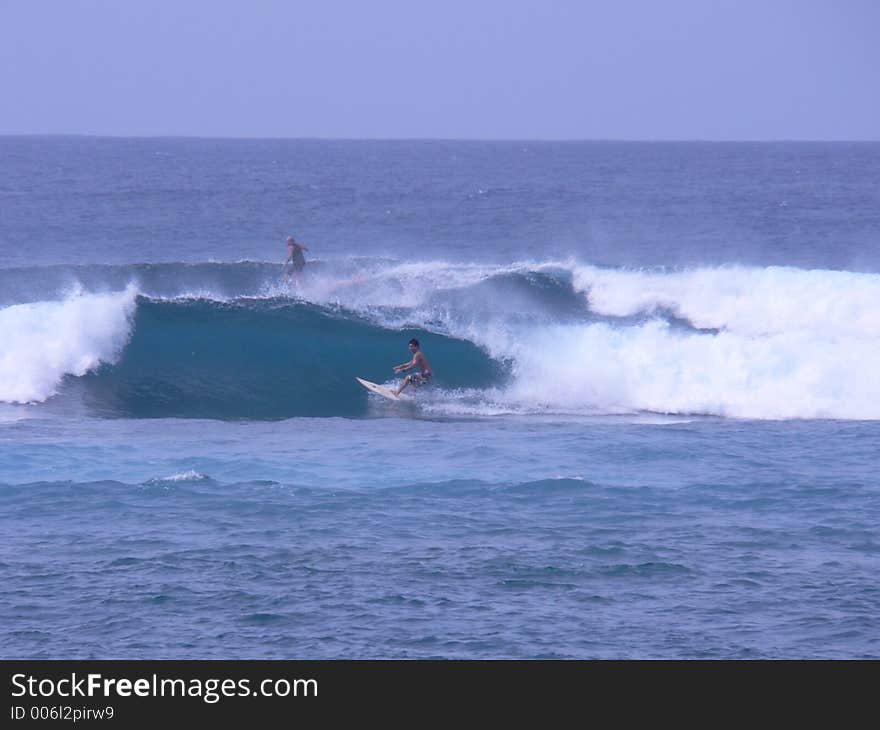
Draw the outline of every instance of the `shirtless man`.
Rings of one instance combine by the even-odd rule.
[[[297,243],[293,236],[288,236],[287,240],[288,252],[288,256],[283,263],[284,277],[285,283],[289,282],[291,268],[294,274],[297,286],[299,285],[299,276],[306,263],[303,252],[309,250],[307,246]],[[292,266],[288,270],[288,264]]]
[[[425,356],[420,349],[420,345],[417,339],[413,338],[408,342],[409,351],[414,355],[410,361],[394,367],[394,372],[399,373],[414,368],[419,368],[419,372],[408,375],[394,394],[399,395],[409,385],[418,388],[430,383],[433,377],[432,370]]]

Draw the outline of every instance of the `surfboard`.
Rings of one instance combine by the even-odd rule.
[[[394,391],[389,388],[358,377],[354,378],[364,387],[374,393],[394,401],[411,401],[411,398],[402,394],[398,397]]]

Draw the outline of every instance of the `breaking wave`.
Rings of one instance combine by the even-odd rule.
[[[114,417],[196,417],[267,419],[300,416],[364,416],[395,404],[379,404],[354,381],[355,375],[380,382],[393,382],[392,365],[407,359],[406,341],[417,336],[436,373],[436,385],[418,395],[421,412],[438,415],[667,413],[762,419],[791,418],[880,419],[880,274],[786,268],[715,267],[673,271],[609,269],[569,262],[522,262],[508,266],[355,259],[311,263],[298,289],[292,290],[279,279],[278,266],[259,262],[0,269],[0,338],[0,401],[51,405],[57,409],[76,401],[99,415]]]

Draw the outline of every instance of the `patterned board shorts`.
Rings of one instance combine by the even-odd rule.
[[[432,375],[429,371],[428,373],[415,373],[410,376],[410,384],[415,387],[421,387],[426,385],[430,383],[432,379]]]

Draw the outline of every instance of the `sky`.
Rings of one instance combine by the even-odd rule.
[[[880,133],[880,3],[873,0],[349,0],[211,0],[0,0],[0,134],[78,134],[128,136],[505,139],[721,140],[879,140]]]

